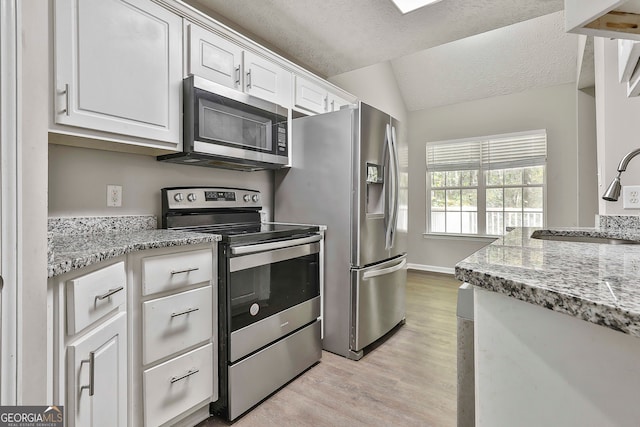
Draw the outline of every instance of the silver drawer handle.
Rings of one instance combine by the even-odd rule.
[[[94,396],[94,391],[95,380],[94,382],[95,374],[94,370],[95,362],[95,352],[89,352],[89,359],[81,360],[81,366],[86,363],[89,363],[89,385],[81,386],[79,390],[89,389],[89,396]]]
[[[199,370],[194,368],[195,369],[190,370],[185,374],[179,377],[173,377],[170,379],[170,383],[172,384],[176,382],[180,381],[189,377],[199,372]]]
[[[103,300],[110,297],[111,296],[118,292],[122,291],[124,288],[124,286],[120,286],[120,287],[108,290],[107,292],[101,295],[96,296],[95,299],[98,300]]]
[[[199,268],[197,267],[192,267],[181,270],[172,270],[171,273],[172,275],[186,273],[199,270]]]
[[[171,318],[172,318],[188,314],[194,312],[199,311],[199,308],[190,308],[182,312],[174,313],[171,314]]]

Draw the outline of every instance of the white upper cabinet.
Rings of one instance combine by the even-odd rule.
[[[65,125],[179,145],[181,138],[182,18],[150,0],[56,0],[54,4],[55,24],[55,54],[54,58],[55,78],[55,123]]]
[[[245,92],[255,96],[278,104],[289,108],[291,101],[291,76],[290,72],[272,62],[267,60],[248,51],[244,51],[244,64]]]
[[[301,108],[317,113],[322,113],[327,111],[328,99],[327,100],[328,93],[325,88],[299,76],[295,76],[295,106]]]
[[[565,0],[565,30],[569,32],[594,36],[613,38],[640,40],[640,0]]]
[[[193,74],[234,89],[240,90],[257,97],[287,107],[291,105],[291,73],[279,65],[245,49],[241,45],[213,32],[204,29],[190,22],[185,22],[185,31],[188,36],[187,44],[189,51],[186,56],[187,68],[187,74]]]
[[[188,40],[187,65],[187,74],[197,75],[214,82],[236,89],[242,90],[241,79],[242,57],[243,50],[239,45],[200,27],[185,21],[185,32]]]
[[[326,87],[299,76],[295,76],[295,97],[294,102],[295,106],[315,113],[319,113],[330,112],[339,110],[343,106],[349,104],[350,102],[327,90]]]

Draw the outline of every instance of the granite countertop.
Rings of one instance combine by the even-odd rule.
[[[220,240],[221,235],[187,232],[162,229],[156,229],[156,216],[129,216],[127,217],[93,217],[71,218],[50,218],[49,223],[49,245],[50,253],[48,267],[48,278],[52,277],[105,260],[123,255],[134,251],[165,247],[189,245],[211,242]]]
[[[601,243],[570,242],[534,239],[530,237],[534,229],[523,228],[514,230],[457,264],[454,272],[458,279],[483,289],[496,292],[555,311],[563,313],[640,338],[640,244],[628,244],[616,245]],[[543,234],[621,238],[640,242],[640,227],[604,227],[602,218],[598,228],[583,228],[544,230],[537,232]]]

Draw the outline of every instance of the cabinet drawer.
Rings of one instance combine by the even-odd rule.
[[[212,337],[212,286],[207,287],[149,301],[143,303],[143,364],[147,364],[176,352],[204,341]]]
[[[210,281],[212,277],[212,251],[208,249],[199,250],[159,256],[147,257],[142,259],[142,294],[147,295],[163,291],[171,290],[187,286]]]
[[[181,414],[199,403],[210,400],[213,392],[213,344],[207,345],[145,371],[143,375],[144,399],[144,425],[149,426],[158,426]]]
[[[126,289],[126,275],[123,261],[80,277],[68,281],[66,285],[67,327],[67,335],[73,335],[122,305],[125,301]]]

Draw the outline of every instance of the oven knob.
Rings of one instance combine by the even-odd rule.
[[[176,193],[174,196],[174,200],[177,202],[182,202],[183,198],[183,194],[181,193]]]
[[[257,195],[253,195],[252,198],[253,202],[256,202],[256,204],[259,200],[259,196]]]
[[[187,200],[190,202],[195,202],[197,199],[197,195],[194,193],[189,193],[187,196]]]
[[[244,202],[250,202],[251,200],[251,196],[247,194],[246,193],[243,197]]]

